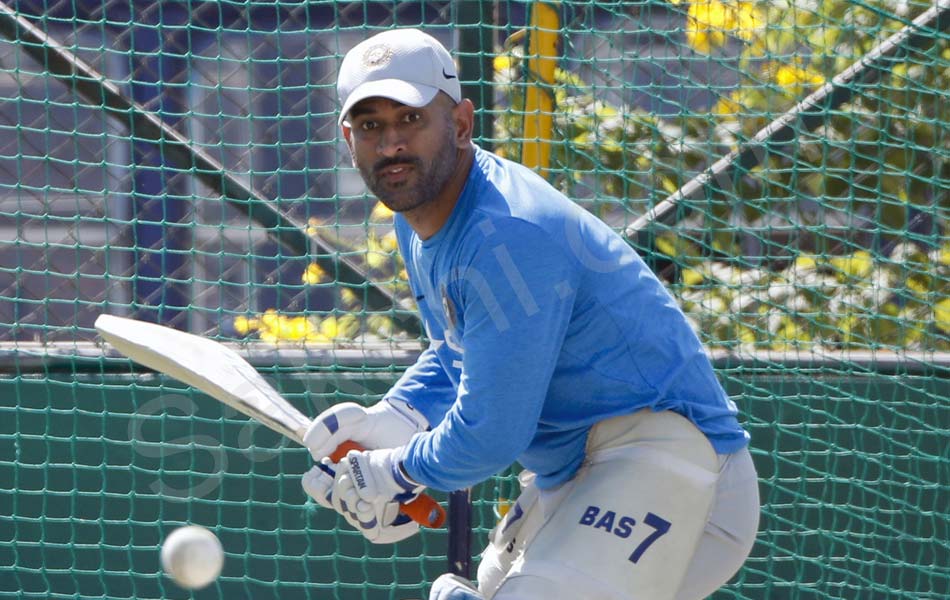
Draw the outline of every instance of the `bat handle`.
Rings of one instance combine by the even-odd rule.
[[[401,511],[413,520],[421,525],[432,528],[441,528],[446,518],[446,513],[444,509],[437,501],[427,494],[421,494],[409,502],[401,504]],[[365,449],[358,443],[351,441],[345,441],[339,445],[329,458],[335,463],[339,463],[350,450],[361,451]]]
[[[334,463],[338,463],[352,450],[363,451],[364,447],[353,441],[344,441],[338,446],[330,456],[330,458]]]

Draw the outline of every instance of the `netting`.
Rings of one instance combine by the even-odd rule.
[[[298,478],[310,465],[306,452],[166,378],[141,372],[98,342],[91,324],[103,312],[156,321],[236,344],[308,415],[342,400],[374,402],[423,345],[386,211],[367,193],[336,128],[335,72],[345,51],[373,32],[396,26],[421,26],[456,52],[466,95],[476,102],[478,142],[532,167],[631,240],[674,292],[707,347],[751,434],[764,505],[760,536],[747,565],[716,598],[939,598],[950,590],[947,430],[950,426],[950,51],[947,2],[700,1],[696,2],[151,2],[22,0],[0,4],[0,587],[2,597],[187,597],[160,573],[157,547],[174,526],[196,522],[217,532],[228,554],[223,578],[196,597],[421,598],[447,564],[447,533],[438,529],[394,546],[373,547],[336,519],[307,505]],[[474,489],[473,556],[517,490],[510,472]],[[816,103],[793,120],[782,120],[806,98]]]

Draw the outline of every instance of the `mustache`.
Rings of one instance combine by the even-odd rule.
[[[382,170],[392,166],[405,165],[418,166],[421,162],[418,157],[410,156],[402,156],[400,157],[382,158],[373,165],[373,172],[378,175]]]

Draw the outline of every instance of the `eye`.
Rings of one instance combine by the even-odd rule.
[[[377,122],[372,120],[364,120],[357,126],[363,131],[371,131],[377,128],[378,126]]]
[[[414,123],[419,121],[422,117],[421,113],[417,112],[408,112],[403,118],[404,123]]]

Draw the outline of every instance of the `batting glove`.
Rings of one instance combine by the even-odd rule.
[[[391,510],[375,523],[369,515],[354,518],[351,512],[340,512],[348,521],[370,541],[377,544],[395,543],[411,536],[419,531],[419,525],[404,514],[398,511],[398,503],[394,515]],[[337,472],[343,470],[342,465],[335,465],[329,458],[325,458],[303,476],[302,485],[306,493],[318,504],[329,509],[336,510],[333,498],[335,481]],[[369,526],[364,526],[364,521]]]
[[[368,409],[354,403],[343,403],[335,405],[320,414],[310,425],[302,440],[314,459],[319,462],[325,457],[330,456],[341,443],[352,440],[365,448],[392,448],[405,445],[415,433],[426,431],[429,427],[427,419],[407,403],[399,400],[386,398]]]
[[[402,470],[396,458],[399,449],[381,449],[366,451],[351,450],[337,468],[331,499],[334,509],[371,541],[377,544],[382,539],[384,525],[393,523],[401,516],[400,504],[412,501],[425,488],[409,478]]]
[[[447,573],[440,576],[434,581],[430,591],[429,600],[484,600],[485,596],[481,594],[475,586],[469,581],[457,575]]]

